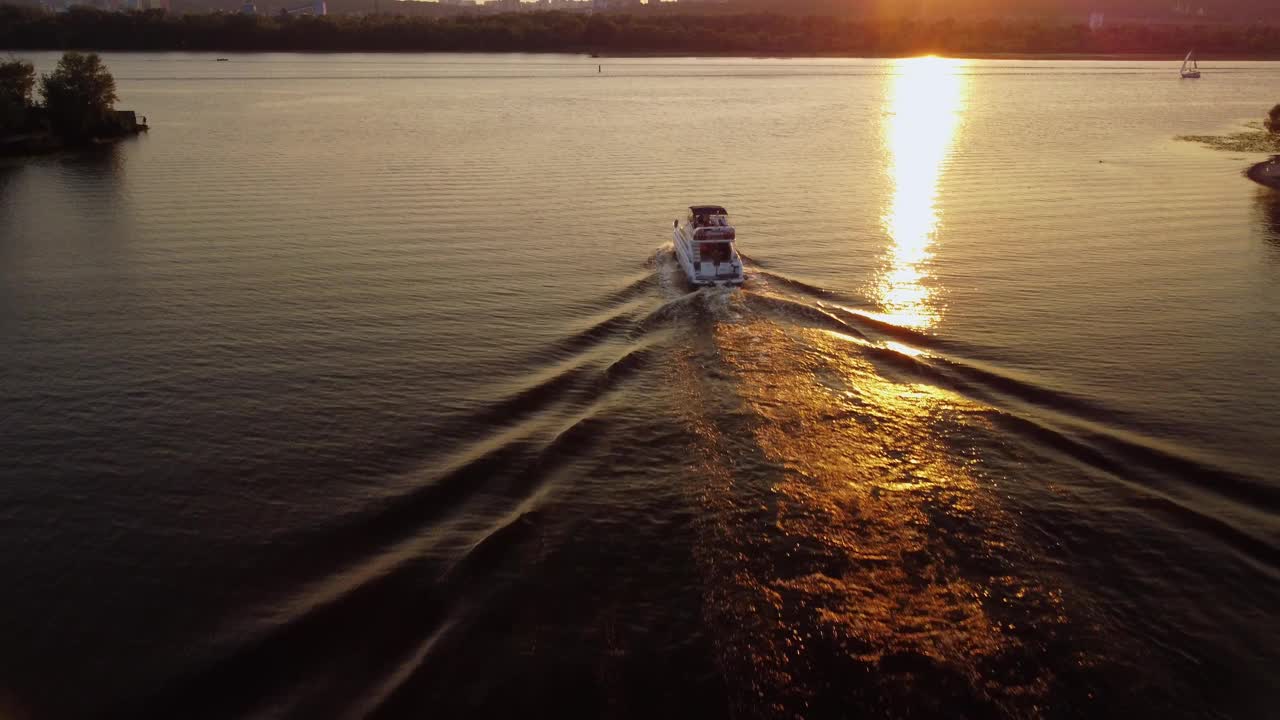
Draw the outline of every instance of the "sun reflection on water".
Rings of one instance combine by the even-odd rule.
[[[957,697],[984,698],[962,714],[1035,717],[1055,678],[1039,661],[1044,647],[1068,625],[1061,592],[1017,570],[1033,562],[1018,539],[1015,523],[990,488],[984,468],[963,450],[978,446],[989,433],[981,406],[951,391],[898,376],[903,356],[928,357],[905,345],[873,343],[851,334],[760,320],[716,325],[715,334],[721,365],[735,382],[734,399],[743,403],[743,425],[724,425],[744,432],[745,444],[719,438],[720,426],[699,426],[714,487],[702,497],[716,548],[702,558],[717,596],[708,603],[711,621],[721,627],[730,671],[750,679],[753,700],[781,715],[800,717],[815,707],[850,707],[850,702],[870,703],[868,715],[892,715],[884,709],[917,699],[919,686],[963,688]],[[835,671],[849,682],[837,689],[829,681]]]
[[[894,189],[891,203],[882,219],[884,228],[892,241],[886,253],[884,269],[877,280],[876,294],[883,311],[878,318],[900,326],[924,329],[934,325],[939,317],[938,303],[928,283],[928,270],[939,222],[937,206],[942,168],[951,148],[964,104],[966,78],[959,73],[964,61],[932,57],[905,59],[897,62],[889,91],[890,113],[885,125],[885,142],[890,158],[889,174]]]

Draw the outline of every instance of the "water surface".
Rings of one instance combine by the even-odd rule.
[[[1203,81],[1181,81],[1170,63],[1061,61],[640,59],[598,61],[569,56],[237,55],[107,55],[124,106],[148,117],[153,132],[105,151],[0,163],[0,569],[8,588],[0,608],[0,702],[20,717],[472,717],[516,713],[602,717],[1266,717],[1277,704],[1280,660],[1280,372],[1280,200],[1239,175],[1254,159],[1173,141],[1175,135],[1229,133],[1270,106],[1280,63],[1207,63]],[[751,278],[741,291],[689,289],[670,256],[670,221],[696,202],[719,202],[731,209]]]

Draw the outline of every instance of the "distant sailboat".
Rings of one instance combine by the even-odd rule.
[[[1182,78],[1193,79],[1199,79],[1201,76],[1195,56],[1194,49],[1187,54],[1181,67],[1180,74]]]

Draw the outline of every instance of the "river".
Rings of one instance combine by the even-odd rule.
[[[105,54],[124,107],[149,118],[150,133],[104,150],[0,163],[0,611],[0,711],[19,717],[873,717],[1267,717],[1280,701],[1280,364],[1280,197],[1240,176],[1257,157],[1209,150],[1174,136],[1234,133],[1274,104],[1280,63],[1205,61],[1202,81],[1180,81],[1176,62],[765,59],[524,56]],[[689,289],[671,257],[670,225],[692,203],[727,205],[750,276],[742,290]],[[27,54],[45,72],[56,55]]]

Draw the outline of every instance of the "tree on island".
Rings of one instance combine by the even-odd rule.
[[[1271,133],[1280,135],[1280,104],[1276,104],[1270,111],[1267,119],[1264,123],[1265,126]]]
[[[33,101],[32,92],[37,83],[32,64],[15,59],[0,61],[0,155],[8,156],[40,153],[128,136],[145,130],[147,126],[138,124],[133,112],[115,112],[114,105],[117,98],[114,79],[97,54],[64,53],[53,73],[40,77],[39,86],[43,102]]]
[[[117,98],[114,78],[107,70],[96,53],[84,54],[69,51],[63,55],[54,72],[41,78],[41,91],[51,128],[67,140],[84,140],[111,125],[112,111]]]
[[[36,80],[34,68],[32,64],[15,59],[0,62],[0,132],[14,132],[22,129],[27,121],[28,110],[32,104],[32,92]]]

